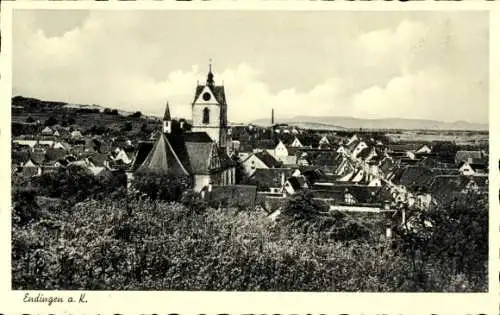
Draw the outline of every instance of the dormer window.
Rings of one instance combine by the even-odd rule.
[[[203,123],[205,124],[209,124],[210,120],[210,110],[208,108],[204,108],[203,111]]]

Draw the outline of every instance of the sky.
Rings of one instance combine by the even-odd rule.
[[[78,104],[91,104],[161,116],[168,100],[173,117],[191,118],[191,107],[197,82],[205,83],[210,58],[217,85],[224,83],[228,106],[228,119],[232,122],[248,122],[256,119],[269,117],[273,107],[277,117],[310,116],[349,116],[363,118],[413,118],[488,123],[489,67],[488,13],[479,11],[377,12],[347,11],[167,11],[16,10],[13,16],[13,94]]]

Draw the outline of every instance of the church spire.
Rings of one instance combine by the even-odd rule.
[[[214,76],[212,72],[212,59],[209,59],[209,71],[207,77],[207,85],[212,86],[214,85]]]
[[[170,111],[169,108],[169,104],[167,100],[166,107],[163,120],[166,121],[170,121],[171,119]]]

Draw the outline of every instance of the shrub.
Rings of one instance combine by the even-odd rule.
[[[148,195],[150,198],[169,201],[179,201],[181,198],[183,190],[184,191],[192,186],[192,179],[188,176],[182,176],[160,175],[152,173],[143,173],[135,176],[133,184],[134,188]]]

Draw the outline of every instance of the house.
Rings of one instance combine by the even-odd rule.
[[[415,189],[429,186],[434,178],[435,174],[431,169],[423,167],[417,166],[408,166],[404,171],[401,177],[397,183]]]
[[[82,139],[83,137],[82,133],[78,130],[74,130],[70,133],[70,137],[73,139]]]
[[[53,135],[54,133],[54,131],[48,126],[47,126],[41,131],[42,135]]]
[[[292,147],[302,147],[304,146],[300,141],[297,136],[296,136],[293,141],[290,145]]]
[[[67,155],[67,151],[63,149],[55,148],[49,148],[51,149],[47,149],[45,153],[46,160],[51,163],[55,163],[61,159],[65,159],[63,158]]]
[[[262,168],[255,170],[252,176],[248,179],[247,183],[251,185],[255,185],[259,191],[269,191],[274,193],[278,193],[282,192],[282,190],[288,178],[290,178],[293,172],[291,168]]]
[[[319,141],[319,146],[324,145],[329,145],[331,144],[327,136],[326,135],[322,137]]]
[[[349,138],[345,144],[346,146],[350,146],[355,143],[358,143],[359,141],[359,139],[357,135],[355,134],[353,135]]]
[[[22,176],[28,177],[39,176],[42,174],[42,170],[39,164],[34,161],[30,158],[28,161],[21,166],[21,172]]]
[[[298,191],[303,189],[307,189],[309,187],[306,178],[303,176],[293,176],[288,178],[284,185],[284,190],[288,193],[286,194],[292,195]]]
[[[466,162],[472,162],[472,160],[476,159],[480,159],[484,158],[484,155],[482,151],[476,151],[458,150],[455,156],[455,162],[457,165]]]
[[[424,144],[417,148],[414,153],[417,154],[429,154],[433,151],[432,150],[427,144]]]
[[[278,158],[283,157],[285,157],[289,155],[289,153],[286,146],[285,145],[280,139],[279,141],[275,148],[274,149],[274,156]]]
[[[487,164],[483,163],[464,162],[459,168],[460,175],[461,174],[467,176],[477,175],[482,174],[487,174],[488,172],[488,168]]]
[[[60,141],[57,141],[53,143],[52,148],[55,149],[59,149],[63,150],[68,151],[71,149],[71,145],[68,144],[68,143]]]
[[[132,160],[129,156],[125,151],[125,150],[121,148],[117,148],[116,154],[113,159],[115,161],[120,161],[120,160],[125,164],[129,164],[133,161]]]
[[[474,193],[487,193],[488,189],[488,185],[487,176],[472,176],[440,175],[435,177],[429,188],[429,192],[434,202],[445,205],[461,197]]]
[[[106,163],[108,159],[108,155],[106,154],[96,153],[87,158],[88,166],[87,166],[94,176],[96,176],[102,173],[106,168]]]
[[[255,153],[250,154],[246,159],[241,162],[241,164],[247,176],[252,176],[256,169],[260,169],[277,168],[281,166],[281,164],[279,161],[266,151]]]
[[[360,154],[364,149],[368,148],[368,146],[365,141],[361,141],[356,144],[356,145],[352,150],[352,155],[355,159],[359,153]]]

